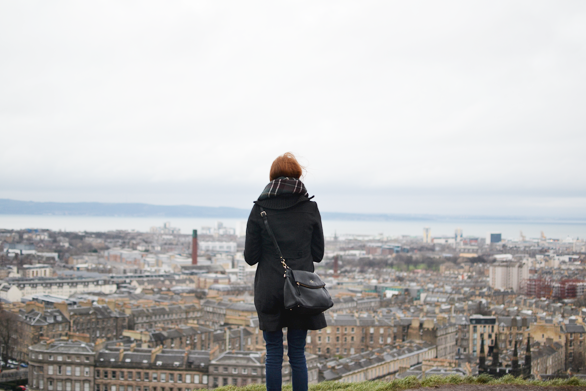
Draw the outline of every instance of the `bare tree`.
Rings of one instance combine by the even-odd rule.
[[[10,311],[5,310],[0,304],[0,347],[2,360],[6,366],[10,357],[11,359],[11,354],[14,350],[17,343],[20,323],[18,315]]]

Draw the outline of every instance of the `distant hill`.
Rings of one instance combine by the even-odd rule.
[[[6,199],[0,199],[0,215],[40,215],[85,216],[138,217],[186,217],[209,218],[231,218],[244,219],[248,218],[250,210],[229,207],[211,207],[184,205],[155,205],[139,203],[109,203],[87,202],[71,203],[22,201]],[[548,222],[583,223],[585,219],[553,219],[549,218],[504,216],[482,216],[458,215],[446,216],[423,214],[371,214],[328,212],[322,212],[322,219],[327,220],[364,221],[472,221],[527,222]]]
[[[21,201],[5,199],[0,199],[0,214],[29,215],[59,215],[82,216],[102,216],[147,217],[199,217],[228,218],[247,218],[250,212],[248,210],[226,207],[209,207],[182,205],[156,205],[137,203],[104,203],[90,202],[70,203]]]

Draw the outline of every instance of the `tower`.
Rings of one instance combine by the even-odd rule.
[[[192,233],[192,265],[197,265],[198,261],[198,241],[197,230],[193,230]]]
[[[338,277],[339,270],[339,256],[340,255],[336,254],[333,259],[333,265],[334,277]]]
[[[530,334],[528,334],[527,339],[526,351],[525,356],[525,360],[523,368],[524,376],[527,378],[531,376],[532,370],[531,365],[532,367],[531,358],[531,349]]]
[[[517,347],[517,341],[515,341],[514,346],[512,361],[511,363],[512,371],[513,376],[518,376],[519,374],[518,352]]]
[[[426,243],[431,243],[430,228],[431,227],[424,227],[423,232],[423,242]]]
[[[479,355],[479,373],[483,373],[486,369],[486,359],[484,347],[484,338],[481,338],[480,350]]]
[[[495,338],[493,351],[492,356],[492,360],[491,367],[496,369],[499,365],[499,356],[498,333],[495,333]]]

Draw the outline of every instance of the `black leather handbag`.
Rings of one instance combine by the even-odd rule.
[[[281,252],[280,248],[272,231],[268,223],[267,214],[261,206],[260,208],[262,217],[268,233],[272,240],[276,249],[282,265],[284,269],[284,303],[285,309],[290,310],[296,313],[306,315],[317,315],[332,307],[334,304],[326,288],[324,283],[317,274],[311,272],[299,270],[292,270],[287,264]]]

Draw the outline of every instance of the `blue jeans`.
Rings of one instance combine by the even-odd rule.
[[[293,329],[288,329],[287,333],[288,351],[289,362],[292,370],[292,387],[293,391],[308,391],[308,375],[305,354],[305,350],[307,330]],[[263,334],[266,344],[267,353],[265,362],[266,374],[266,385],[267,391],[281,391],[282,381],[283,343],[283,333],[280,329],[279,331],[264,331]]]

